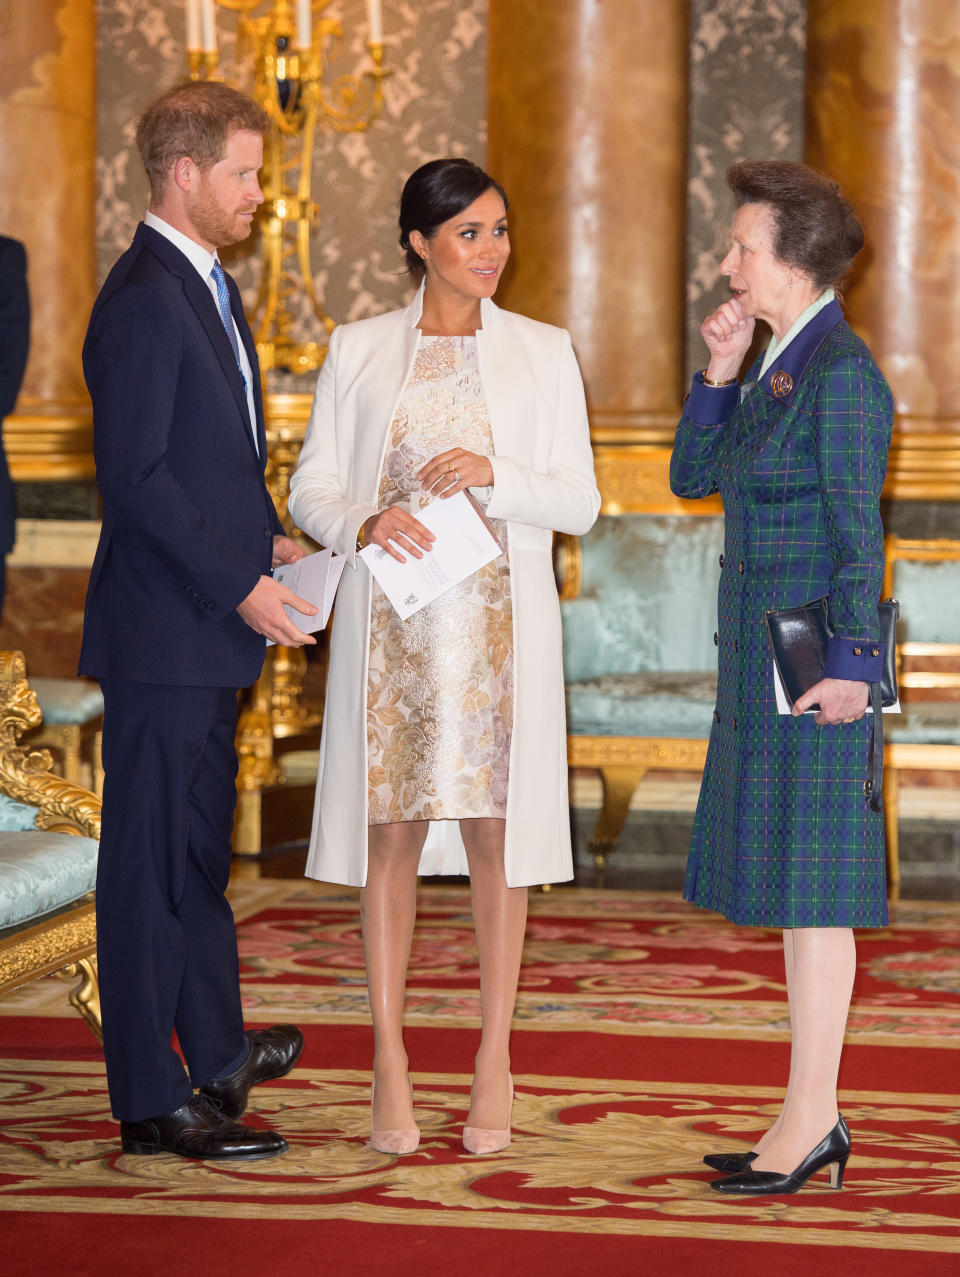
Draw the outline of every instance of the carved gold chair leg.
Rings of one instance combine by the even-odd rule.
[[[92,788],[96,795],[102,800],[104,776],[102,756],[102,731],[97,731],[93,739],[92,751],[93,765],[93,779]]]
[[[69,974],[81,976],[80,983],[69,993],[69,1000],[85,1020],[98,1040],[102,1042],[102,1025],[96,957],[92,956],[80,959],[66,968]]]
[[[604,886],[608,858],[617,848],[623,831],[633,793],[648,769],[631,765],[614,764],[601,767],[600,771],[603,785],[603,802],[598,820],[588,844],[588,850],[593,857],[596,868],[597,886]]]
[[[899,771],[887,761],[884,766],[883,785],[883,800],[886,846],[888,897],[891,901],[899,901],[900,887],[899,833],[899,812],[900,778]]]

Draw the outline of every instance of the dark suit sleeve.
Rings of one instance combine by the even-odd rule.
[[[229,542],[193,503],[166,463],[167,443],[175,411],[181,359],[181,333],[155,293],[129,285],[108,300],[95,316],[84,350],[84,367],[94,406],[94,449],[98,482],[105,505],[113,512],[119,536],[127,529],[145,540],[181,581],[188,595],[214,603],[213,615],[226,616],[252,591],[262,572]]]
[[[18,241],[0,237],[0,421],[13,412],[25,369],[29,347],[30,307],[27,283],[25,249]]]

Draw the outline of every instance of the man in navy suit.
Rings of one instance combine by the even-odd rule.
[[[103,508],[102,532],[88,588],[80,672],[100,679],[104,694],[103,754],[105,777],[97,888],[99,974],[108,1085],[124,1151],[206,1158],[269,1157],[288,1148],[280,1134],[239,1124],[252,1085],[289,1073],[304,1045],[294,1025],[243,1032],[234,919],[226,897],[235,793],[237,690],[259,677],[267,638],[289,645],[315,642],[292,625],[282,605],[310,614],[317,610],[270,577],[271,568],[304,552],[285,536],[264,481],[266,447],[257,358],[236,285],[220,268],[216,249],[246,238],[263,195],[258,182],[267,117],[255,104],[221,83],[177,85],[150,106],[138,124],[137,142],[151,185],[150,211],[99,292],[84,344],[83,363],[94,411],[94,450]]]
[[[24,246],[16,240],[0,235],[0,423],[13,412],[23,378],[29,346],[30,311]],[[13,548],[15,524],[15,495],[2,444],[0,440],[0,612],[5,594],[6,567],[3,556]]]

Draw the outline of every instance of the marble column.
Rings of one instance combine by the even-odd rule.
[[[840,181],[864,223],[868,245],[848,290],[847,313],[853,327],[866,339],[895,392],[899,433],[918,444],[939,435],[955,449],[960,428],[960,288],[960,32],[954,0],[871,0],[809,0],[808,17],[806,160]]]
[[[26,242],[32,307],[31,353],[17,413],[4,424],[4,436],[14,478],[31,481],[92,475],[90,406],[82,375],[80,350],[95,292],[96,0],[0,0],[0,231]]]
[[[684,322],[687,76],[687,5],[668,0],[552,0],[490,0],[488,68],[488,168],[504,185],[511,200],[510,229],[514,257],[497,299],[504,306],[569,329],[583,370],[595,440],[671,441],[682,397]]]

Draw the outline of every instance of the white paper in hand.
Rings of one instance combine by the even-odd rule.
[[[289,618],[299,630],[305,633],[312,633],[324,628],[327,622],[346,559],[344,555],[335,555],[331,549],[325,549],[304,557],[291,564],[283,564],[274,569],[272,578],[286,586],[302,598],[318,607],[316,615],[307,615],[288,605],[284,605],[284,610]]]
[[[366,546],[359,554],[403,621],[502,554],[502,550],[475,502],[461,491],[446,500],[436,499],[415,514],[417,519],[436,535],[431,549],[418,560],[405,551],[406,562],[400,563],[379,546]]]

